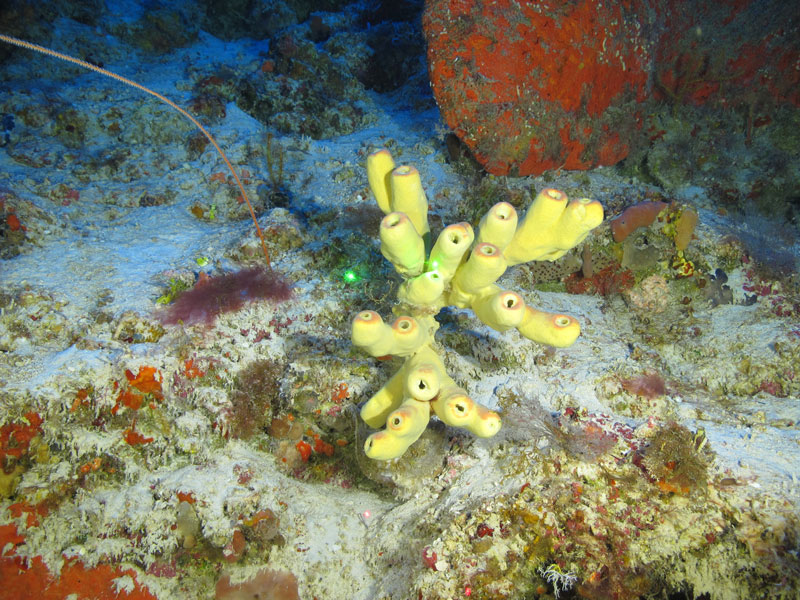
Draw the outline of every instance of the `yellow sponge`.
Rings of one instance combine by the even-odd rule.
[[[382,219],[380,227],[381,252],[386,259],[394,265],[399,274],[405,277],[414,277],[422,273],[425,262],[425,250],[423,240],[407,215],[401,212],[392,212]]]
[[[474,239],[474,231],[468,223],[463,222],[445,227],[438,237],[431,251],[427,269],[438,272],[447,282],[453,277]]]
[[[467,261],[457,271],[452,281],[452,288],[449,298],[450,303],[460,307],[465,307],[469,305],[473,295],[480,293],[486,287],[493,284],[506,270],[506,261],[502,253],[497,246],[484,242],[476,245]]]
[[[397,356],[410,356],[418,350],[429,340],[431,333],[427,326],[421,326],[419,322],[412,317],[406,316],[398,317],[390,326],[385,323],[377,312],[368,310],[358,313],[353,321],[351,331],[351,340],[354,345],[362,348],[372,356],[381,357],[392,355]]]
[[[394,169],[390,175],[391,205],[393,211],[405,213],[414,225],[418,233],[423,236],[429,232],[428,219],[427,221],[428,202],[422,187],[420,175],[417,169],[411,166],[401,166]]]
[[[565,193],[548,187],[537,195],[522,221],[518,226],[513,238],[504,252],[509,267],[534,260],[555,260],[580,243],[592,229],[598,226],[603,220],[603,208],[599,202],[584,198],[568,203]]]
[[[432,413],[449,426],[465,428],[480,437],[493,437],[503,425],[499,415],[471,398],[447,373],[433,338],[439,326],[435,316],[444,305],[471,309],[482,323],[500,332],[515,328],[526,338],[549,346],[566,347],[574,343],[581,332],[579,322],[568,315],[545,312],[529,307],[518,293],[503,289],[496,283],[508,267],[533,260],[555,260],[582,241],[604,218],[601,204],[585,198],[570,202],[563,192],[548,187],[538,194],[521,220],[513,206],[505,201],[494,205],[482,218],[476,233],[468,222],[449,225],[441,231],[426,260],[430,238],[427,220],[428,205],[417,169],[407,166],[397,167],[388,151],[380,150],[367,157],[367,172],[370,186],[380,208],[387,214],[380,226],[381,251],[404,279],[398,289],[394,313],[400,316],[390,326],[374,311],[361,311],[352,322],[352,343],[375,357],[401,356],[406,360],[386,384],[363,405],[360,418],[372,428],[385,428],[367,437],[364,448],[367,457],[387,461],[401,456],[426,428]]]
[[[520,325],[525,314],[525,303],[520,295],[510,291],[502,290],[496,285],[489,286],[485,293],[477,297],[472,301],[471,306],[476,315],[483,323],[496,330],[502,332]]]
[[[517,328],[522,335],[527,338],[539,343],[556,347],[567,347],[572,345],[580,334],[580,326],[577,320],[567,315],[550,313],[534,309],[527,305],[522,321]]]
[[[407,279],[400,287],[398,291],[398,300],[423,307],[428,307],[439,310],[440,306],[440,298],[444,292],[445,280],[438,271],[429,271],[411,279]]]
[[[442,390],[438,399],[431,404],[436,415],[445,423],[452,426],[465,428],[479,437],[493,437],[501,427],[501,420],[498,414],[477,403],[467,395],[464,391],[453,384],[446,390]]]
[[[405,453],[409,446],[419,438],[427,426],[430,418],[430,404],[426,402],[421,402],[412,398],[404,401],[397,410],[389,414],[386,423],[386,429],[372,434],[366,439],[364,447],[365,453],[368,457],[378,460],[388,460],[396,458]]]
[[[403,368],[392,376],[386,384],[363,405],[360,412],[360,415],[363,421],[373,428],[379,428],[384,425],[389,414],[400,406],[403,400],[405,384],[405,373]]]
[[[367,160],[367,171],[369,186],[373,194],[380,209],[386,214],[392,212],[391,203],[391,196],[389,176],[396,166],[390,152],[386,149],[381,149],[368,155]]]
[[[490,243],[498,247],[501,251],[505,249],[513,237],[517,227],[518,219],[517,213],[513,206],[507,202],[501,202],[496,204],[484,215],[479,224],[479,232],[477,238],[478,243],[485,242]]]

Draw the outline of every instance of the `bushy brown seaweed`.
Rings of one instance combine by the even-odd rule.
[[[231,437],[238,439],[248,439],[260,430],[265,429],[272,420],[280,390],[281,376],[284,370],[285,366],[269,359],[261,359],[253,362],[245,367],[237,374],[233,389],[230,394],[230,413],[227,419],[228,431]]]
[[[708,478],[708,467],[711,456],[704,433],[700,432],[694,433],[676,422],[671,422],[663,425],[653,434],[642,454],[641,463],[647,473],[662,491],[688,495],[692,491],[704,491]]]

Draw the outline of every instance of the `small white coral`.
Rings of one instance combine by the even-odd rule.
[[[553,586],[555,598],[558,598],[561,592],[571,589],[577,581],[577,577],[572,571],[564,572],[555,564],[550,564],[545,570],[542,566],[538,570],[539,574],[549,583]]]

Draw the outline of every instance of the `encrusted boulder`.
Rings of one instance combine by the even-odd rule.
[[[605,3],[589,0],[573,3],[555,2],[471,1],[427,0],[423,23],[428,46],[429,73],[436,99],[446,121],[488,171],[494,174],[530,175],[554,168],[586,169],[599,165],[613,165],[627,155],[629,147],[642,125],[642,115],[637,114],[637,104],[646,98],[651,48],[638,19],[643,2]]]
[[[673,113],[678,106],[700,106],[741,115],[742,127],[736,133],[750,142],[756,128],[771,124],[780,105],[800,107],[800,46],[795,4],[778,0],[725,2],[706,0],[695,2],[643,0],[609,3],[597,0],[524,2],[508,0],[427,0],[423,21],[428,50],[428,67],[435,98],[446,122],[488,172],[498,175],[537,175],[551,169],[579,170],[614,164],[630,155],[632,160],[642,160],[639,152],[666,133],[657,115]],[[708,113],[703,113],[691,116],[695,125]]]

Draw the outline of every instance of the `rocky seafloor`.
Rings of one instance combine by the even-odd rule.
[[[148,85],[199,114],[236,167],[264,232],[274,272],[248,271],[264,261],[246,206],[218,154],[174,111],[153,99],[98,75],[18,49],[2,56],[4,132],[0,158],[0,460],[0,572],[10,591],[47,597],[194,598],[444,599],[448,598],[796,598],[800,579],[798,556],[800,344],[797,225],[789,195],[769,190],[784,203],[756,206],[720,177],[736,162],[756,171],[776,135],[790,155],[791,111],[752,132],[753,139],[706,160],[705,175],[680,163],[699,152],[684,124],[698,118],[698,108],[664,109],[664,133],[653,144],[647,181],[624,166],[523,178],[488,177],[453,147],[426,86],[415,25],[392,15],[365,27],[369,3],[336,12],[300,14],[269,27],[286,34],[268,48],[254,41],[198,29],[178,44],[169,11],[154,16],[133,2],[97,17],[58,14],[46,43]],[[534,306],[578,317],[583,334],[570,349],[553,349],[483,326],[469,310],[443,309],[437,340],[448,373],[473,396],[502,415],[503,428],[484,440],[434,422],[404,456],[388,463],[365,458],[361,445],[371,430],[358,418],[358,406],[380,388],[398,364],[368,357],[350,344],[350,321],[364,308],[390,316],[399,277],[381,255],[377,235],[381,215],[366,184],[365,156],[381,146],[419,169],[429,199],[432,231],[466,219],[474,224],[493,203],[506,200],[522,211],[545,185],[601,201],[608,217],[581,246],[558,261],[515,266],[499,282]],[[665,202],[661,216],[617,242],[608,221],[639,201]],[[370,70],[386,34],[406,51],[394,57],[398,82],[388,83]],[[180,293],[226,277],[216,291],[180,306]],[[682,214],[699,216],[685,241],[676,241]]]

